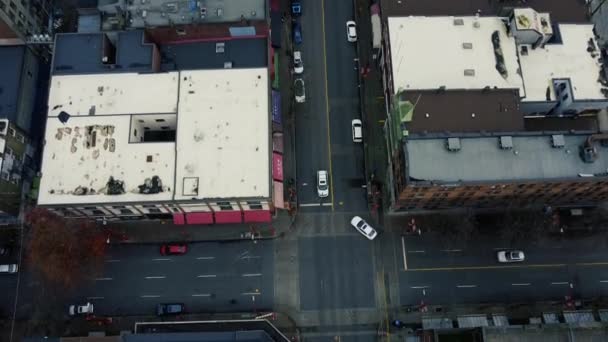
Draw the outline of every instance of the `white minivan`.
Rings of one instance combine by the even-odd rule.
[[[13,274],[18,272],[18,265],[16,264],[2,264],[4,265],[0,265],[0,273],[9,274]]]

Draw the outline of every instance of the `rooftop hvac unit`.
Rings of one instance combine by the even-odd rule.
[[[469,42],[463,42],[462,46],[464,50],[465,49],[473,49],[473,44]]]
[[[465,69],[464,72],[464,76],[475,76],[475,70],[473,69]]]
[[[509,150],[513,148],[513,144],[512,137],[510,136],[502,136],[499,138],[500,148],[504,150]]]
[[[216,50],[215,48],[216,53],[224,53],[225,49],[225,43],[223,42],[218,42],[220,43],[216,43]]]
[[[461,148],[460,139],[458,138],[448,138],[446,144],[446,149],[447,147],[448,151],[453,152],[459,151]]]
[[[224,69],[232,69],[233,65],[232,61],[226,61],[228,62],[224,62]]]
[[[464,20],[461,18],[456,18],[458,19],[454,19],[453,24],[456,26],[460,26],[464,25]]]
[[[551,137],[552,147],[555,148],[563,148],[565,145],[565,139],[564,135],[560,135],[552,135]]]

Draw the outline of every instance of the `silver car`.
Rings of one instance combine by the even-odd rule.
[[[502,251],[498,251],[497,254],[497,258],[500,263],[522,262],[525,260],[525,256],[523,252],[524,251],[512,250],[504,250]]]
[[[324,198],[328,196],[329,194],[328,178],[328,174],[326,170],[319,170],[317,173],[317,189],[318,195],[320,198]]]
[[[367,222],[360,217],[358,216],[354,216],[351,220],[351,225],[358,231],[367,238],[367,239],[372,240],[377,236],[377,233],[375,229],[370,226]]]

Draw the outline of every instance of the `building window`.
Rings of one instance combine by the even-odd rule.
[[[220,210],[231,210],[233,209],[231,204],[229,203],[231,202],[217,202],[217,204],[220,208]]]
[[[17,10],[17,6],[16,5],[12,0],[9,5],[11,9],[16,10]]]
[[[120,209],[120,214],[127,215],[133,214],[133,211],[129,209]]]
[[[98,216],[102,216],[105,215],[103,211],[99,210],[92,210],[92,215]]]
[[[165,119],[155,119],[156,122],[165,122]]]
[[[154,214],[158,213],[162,213],[162,211],[160,209],[156,208],[151,208],[147,210],[150,212],[148,213]]]
[[[247,203],[249,206],[251,210],[262,210],[263,208],[259,201],[247,201]]]

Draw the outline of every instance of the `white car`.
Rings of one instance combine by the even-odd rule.
[[[348,42],[356,42],[357,40],[356,23],[353,21],[347,21],[346,25],[347,31],[347,38]]]
[[[317,191],[318,195],[320,198],[324,198],[328,196],[329,194],[328,178],[328,174],[326,170],[319,170],[317,173]]]
[[[362,124],[361,120],[357,119],[353,119],[351,124],[352,128],[352,132],[353,142],[362,142]]]
[[[304,82],[302,78],[296,78],[294,82],[294,93],[296,102],[300,103],[304,103],[306,99],[305,96],[305,87]]]
[[[69,315],[71,316],[87,314],[92,314],[94,309],[93,304],[87,302],[85,305],[71,305],[69,308]]]
[[[364,220],[360,217],[356,216],[351,219],[351,225],[356,229],[369,240],[373,240],[377,235],[377,232]]]
[[[301,53],[300,51],[294,51],[293,54],[294,72],[295,74],[299,74],[303,73],[304,67],[303,68],[303,63]]]
[[[510,250],[512,251],[498,251],[497,254],[498,261],[501,263],[519,262],[523,262],[525,260],[525,256],[523,252],[515,250]]]

